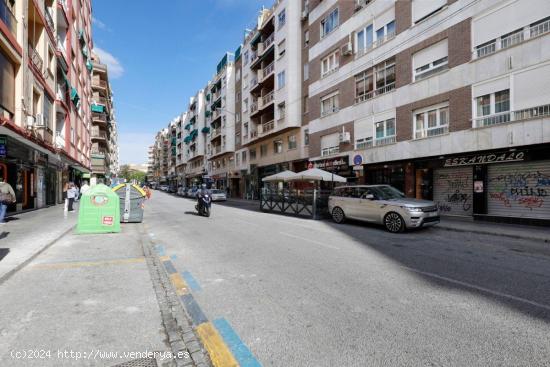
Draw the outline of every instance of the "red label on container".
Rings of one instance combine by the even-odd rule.
[[[107,225],[112,226],[113,224],[114,219],[113,216],[104,216],[102,219],[102,223],[103,225]]]

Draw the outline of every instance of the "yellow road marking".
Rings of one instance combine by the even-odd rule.
[[[196,330],[201,340],[209,355],[214,367],[238,367],[239,365],[224,342],[218,332],[209,321],[198,326]]]
[[[170,280],[176,289],[176,294],[180,296],[188,293],[189,292],[187,284],[179,273],[173,273],[175,274],[170,274]]]
[[[126,264],[141,263],[146,261],[144,257],[139,258],[118,259],[112,260],[86,261],[84,262],[74,261],[76,262],[52,263],[48,263],[36,264],[32,266],[32,268],[45,269],[59,269],[68,268],[91,267],[97,266],[120,265]]]

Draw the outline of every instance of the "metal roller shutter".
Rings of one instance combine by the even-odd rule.
[[[473,169],[471,165],[466,167],[452,168],[434,169],[434,201],[440,210],[441,215],[471,216],[473,213]]]
[[[530,162],[490,165],[488,171],[488,215],[524,218],[550,219],[550,161],[538,161]]]

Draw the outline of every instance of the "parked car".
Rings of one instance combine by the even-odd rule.
[[[166,185],[160,185],[159,188],[161,191],[166,192],[168,191],[169,187]]]
[[[176,194],[177,192],[177,187],[175,186],[170,186],[168,190],[169,193]]]
[[[193,187],[188,189],[186,197],[187,196],[189,198],[196,198],[197,193],[198,189],[197,187]]]
[[[440,220],[439,210],[435,203],[431,201],[407,198],[402,192],[389,185],[360,185],[356,186],[345,186],[336,188],[333,193],[329,196],[328,205],[329,212],[336,223],[342,223],[348,218],[384,225],[388,231],[395,233],[401,232],[409,228],[415,228],[437,224]]]
[[[186,194],[187,189],[184,187],[180,186],[177,191],[177,195],[181,197],[184,197]]]
[[[211,191],[211,195],[212,201],[225,201],[227,200],[227,196],[225,190],[213,189]]]

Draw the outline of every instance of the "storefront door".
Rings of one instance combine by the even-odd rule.
[[[494,216],[499,216],[521,218],[533,218],[550,220],[550,161],[541,161],[490,165],[488,169],[488,214]]]

